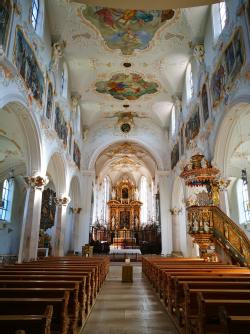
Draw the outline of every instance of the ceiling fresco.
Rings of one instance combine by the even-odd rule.
[[[83,19],[89,21],[100,33],[105,41],[106,45],[111,49],[120,49],[123,55],[131,55],[136,50],[143,50],[148,47],[158,29],[167,23],[171,23],[174,19],[177,12],[171,9],[165,10],[153,10],[149,11],[137,10],[130,10],[116,9],[97,6],[91,6],[87,5],[79,9],[79,16]]]
[[[158,84],[154,82],[148,82],[143,79],[141,75],[134,73],[125,74],[123,73],[119,73],[112,76],[110,80],[106,81],[100,81],[96,83],[96,91],[100,93],[104,93],[109,94],[116,99],[121,100],[136,100],[143,95],[156,93],[158,90]]]

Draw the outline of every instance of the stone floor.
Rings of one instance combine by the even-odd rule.
[[[170,334],[178,334],[175,329],[165,310],[147,280],[142,276],[141,269],[141,265],[133,264],[134,274],[134,283],[121,283],[121,276],[122,264],[115,264],[110,266],[110,271],[90,315],[81,334]]]

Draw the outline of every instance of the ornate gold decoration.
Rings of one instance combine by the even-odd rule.
[[[175,208],[170,209],[171,215],[180,215],[178,214],[182,213],[182,209],[183,208],[179,209],[175,207]]]
[[[68,197],[64,196],[66,197],[62,197],[60,198],[56,197],[54,200],[56,205],[59,206],[67,206],[69,203],[71,199],[69,198],[71,197]]]
[[[41,189],[42,190],[45,185],[48,184],[49,180],[47,176],[44,177],[40,176],[25,176],[24,179],[27,185],[33,188]]]
[[[83,209],[81,208],[76,208],[70,207],[70,211],[74,214],[80,214],[81,210]]]

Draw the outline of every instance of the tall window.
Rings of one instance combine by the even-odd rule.
[[[63,68],[61,75],[61,94],[62,96],[64,92],[65,78],[65,72]]]
[[[0,204],[0,220],[8,221],[10,220],[10,216],[12,197],[12,181],[6,179],[3,184],[1,201]]]
[[[38,22],[39,10],[39,0],[32,0],[32,13],[31,17],[32,21],[32,25],[36,31]]]
[[[245,224],[250,222],[250,206],[249,197],[248,184],[242,181],[244,180],[240,179],[239,178],[237,185],[238,206],[239,210],[239,220],[240,224]]]
[[[187,95],[187,101],[188,101],[193,97],[194,91],[194,86],[192,70],[191,63],[189,63],[187,67],[186,75],[186,79]]]
[[[108,202],[110,198],[109,199],[110,191],[110,181],[108,177],[105,177],[103,181],[104,182],[103,187],[103,218],[105,222],[107,219],[107,202]]]
[[[176,128],[176,113],[175,106],[173,106],[171,114],[171,132],[172,136],[174,136]]]
[[[215,43],[223,30],[225,26],[227,18],[227,10],[225,1],[212,5],[212,17],[213,23],[214,37]]]
[[[147,223],[147,212],[148,208],[147,204],[148,200],[148,193],[147,180],[145,176],[143,176],[141,177],[140,188],[140,201],[143,203],[141,213],[141,222],[143,223]]]
[[[226,23],[227,15],[226,5],[225,2],[220,2],[219,5],[219,10],[220,24],[221,32],[224,28]]]

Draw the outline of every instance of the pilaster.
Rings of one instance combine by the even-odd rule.
[[[40,220],[41,212],[42,196],[42,192],[45,186],[48,182],[48,178],[40,176],[28,176],[24,178],[27,186],[26,196],[24,209],[23,218],[19,251],[18,258],[18,262],[34,260],[37,258],[37,251],[39,238]]]

